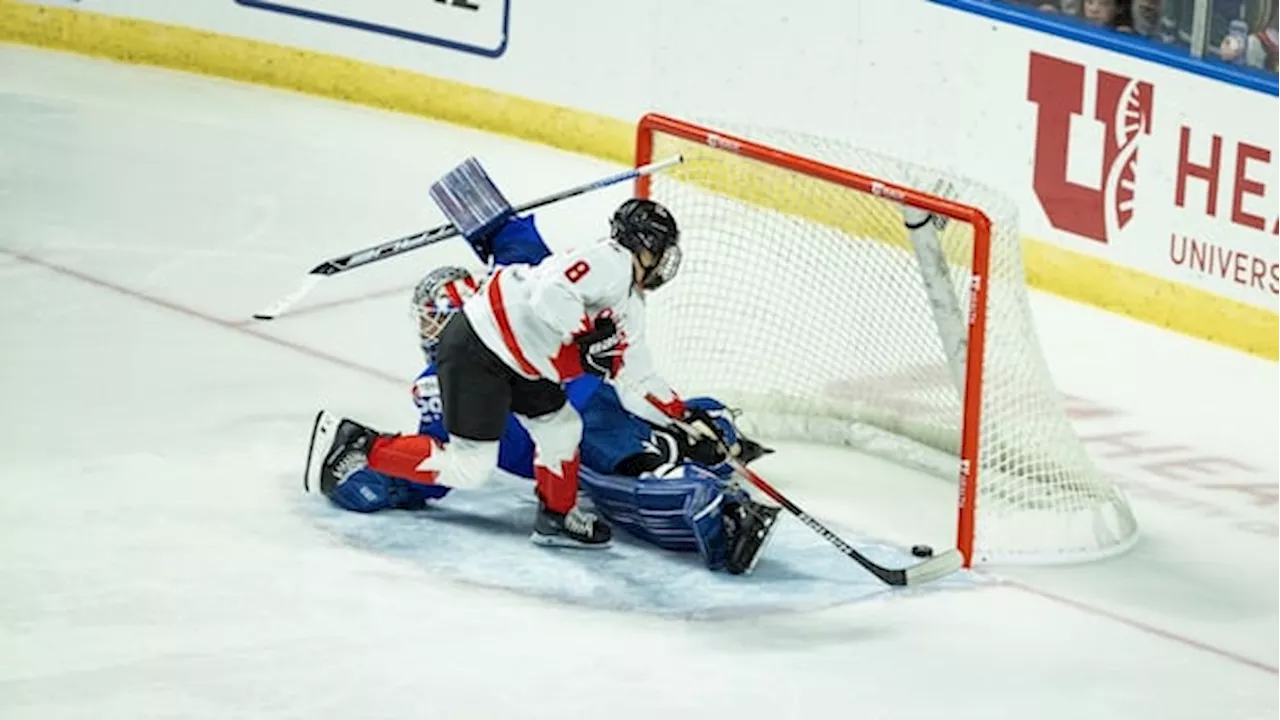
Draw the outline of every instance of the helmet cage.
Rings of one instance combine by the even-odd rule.
[[[673,279],[678,272],[682,258],[682,252],[680,246],[669,244],[657,261],[646,267],[641,284],[644,290],[654,290]]]

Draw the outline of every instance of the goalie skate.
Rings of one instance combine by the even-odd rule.
[[[322,409],[317,415],[312,430],[304,476],[304,490],[311,492],[317,489],[327,495],[348,474],[366,465],[371,442],[376,436],[375,432],[351,420],[342,419]]]
[[[732,574],[750,574],[754,569],[762,553],[772,536],[780,509],[747,500],[741,503],[730,503],[726,505],[724,512],[725,529],[727,540],[725,569]]]

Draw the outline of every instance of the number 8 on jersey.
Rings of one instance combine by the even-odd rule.
[[[564,273],[567,279],[572,283],[576,283],[590,271],[590,265],[584,260],[579,260],[567,268]]]

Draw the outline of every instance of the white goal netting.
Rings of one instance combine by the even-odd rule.
[[[684,154],[685,164],[653,178],[649,196],[671,208],[681,228],[684,259],[677,281],[651,296],[650,342],[666,376],[684,392],[716,396],[743,410],[743,426],[760,436],[848,445],[954,481],[959,476],[961,439],[966,419],[963,351],[968,336],[974,228],[956,220],[931,235],[940,249],[940,272],[928,281],[928,262],[906,231],[899,204],[810,175],[806,166],[783,160],[755,161],[737,154],[735,137],[920,191],[935,191],[983,211],[992,220],[979,448],[972,543],[974,562],[1064,562],[1096,558],[1126,549],[1136,536],[1137,525],[1122,493],[1091,463],[1069,424],[1063,404],[1044,363],[1029,310],[1015,209],[1007,199],[973,182],[870,153],[834,140],[715,124],[718,138],[687,140],[659,130],[652,134],[652,159]]]

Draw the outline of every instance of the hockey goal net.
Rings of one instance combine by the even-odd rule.
[[[1042,357],[1027,300],[1016,211],[1004,197],[974,183],[870,153],[830,139],[717,125],[713,128],[651,113],[638,124],[636,166],[681,153],[686,161],[673,170],[637,181],[637,193],[669,206],[681,227],[684,258],[678,281],[651,296],[650,341],[667,379],[686,391],[715,396],[743,410],[743,428],[764,437],[846,445],[959,482],[957,544],[968,564],[979,562],[1045,563],[1087,560],[1123,551],[1136,539],[1136,523],[1124,495],[1090,462],[1072,429]]]

